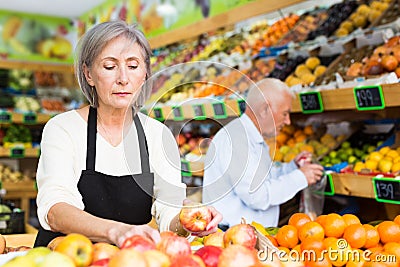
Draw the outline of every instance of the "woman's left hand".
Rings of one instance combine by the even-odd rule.
[[[210,206],[202,206],[208,209],[211,214],[211,220],[207,225],[205,229],[205,230],[197,232],[192,232],[193,235],[200,236],[205,236],[217,231],[218,224],[222,221],[222,214],[215,209],[214,207]],[[189,206],[194,204],[191,200],[187,199],[186,198],[183,202],[184,207],[185,206]]]

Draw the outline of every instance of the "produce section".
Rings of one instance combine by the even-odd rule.
[[[257,22],[238,22],[236,18],[263,14],[275,6],[285,6],[304,1],[272,1],[269,6],[261,1],[251,1],[246,11],[235,9],[225,17],[221,15],[150,39],[154,54],[152,59],[153,89],[151,96],[141,111],[167,125],[175,136],[181,157],[182,181],[188,185],[189,197],[201,202],[201,189],[205,155],[217,130],[244,112],[246,92],[250,85],[266,77],[273,77],[284,81],[295,94],[291,113],[293,125],[284,128],[276,138],[264,141],[270,146],[271,157],[278,162],[289,162],[301,151],[311,152],[315,161],[324,166],[327,176],[327,185],[323,193],[326,198],[358,198],[376,201],[385,222],[368,222],[361,218],[332,214],[320,215],[313,223],[307,214],[297,213],[279,228],[271,228],[253,222],[235,227],[203,237],[197,237],[176,241],[181,250],[179,260],[168,248],[172,241],[162,234],[162,242],[158,245],[139,238],[130,240],[119,249],[87,242],[86,250],[114,250],[107,260],[93,259],[81,264],[55,253],[57,244],[44,252],[48,265],[65,261],[67,266],[124,266],[123,258],[133,258],[136,266],[148,266],[157,261],[164,266],[311,266],[363,266],[348,257],[339,262],[325,257],[321,262],[305,261],[289,262],[283,258],[276,262],[260,262],[261,244],[289,253],[305,251],[338,250],[338,240],[344,240],[348,246],[343,250],[362,252],[370,248],[375,258],[379,255],[399,257],[399,242],[400,182],[400,145],[399,122],[400,102],[400,60],[399,56],[400,38],[398,0],[375,0],[371,1],[336,1],[308,7],[294,12],[284,12],[272,20],[261,19]],[[74,79],[72,64],[41,63],[6,60],[0,62],[0,77],[7,77],[0,82],[0,156],[6,163],[0,166],[0,181],[7,194],[1,198],[8,201],[16,200],[28,222],[32,201],[36,196],[35,173],[23,170],[27,164],[19,164],[20,160],[32,160],[28,165],[35,165],[40,154],[39,144],[43,125],[54,115],[86,104]],[[8,242],[4,254],[21,253],[20,261],[32,261],[29,256],[35,235],[30,235],[28,242]],[[232,232],[250,233],[249,243],[232,246],[237,240]],[[307,238],[311,230],[320,234],[316,241]],[[63,253],[72,246],[72,242],[57,249]],[[127,248],[136,246],[148,251],[132,252]],[[360,232],[375,235],[370,237],[355,237]],[[380,241],[367,245],[367,239],[375,240],[377,235]],[[306,222],[310,229],[304,230],[300,221]],[[243,265],[237,257],[245,257]],[[251,246],[250,252],[241,245]],[[399,266],[397,262],[385,266]],[[388,235],[388,227],[394,231]],[[329,217],[328,224],[323,220]]]

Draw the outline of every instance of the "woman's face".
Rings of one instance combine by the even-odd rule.
[[[94,61],[91,69],[85,68],[85,73],[88,83],[96,88],[98,97],[99,107],[105,107],[118,109],[125,108],[132,104],[137,99],[146,76],[146,67],[141,47],[137,44],[133,44],[124,37],[118,37],[108,43],[103,50]]]

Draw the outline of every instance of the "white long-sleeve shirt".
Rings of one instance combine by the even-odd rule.
[[[43,229],[50,230],[47,220],[48,211],[55,203],[64,202],[83,210],[84,204],[77,186],[82,170],[86,170],[87,128],[87,122],[74,110],[57,115],[48,121],[43,130],[40,155],[37,172],[38,193],[37,197],[38,217]],[[164,231],[169,229],[169,225],[173,217],[179,213],[182,202],[186,195],[186,185],[181,182],[181,173],[180,158],[176,142],[170,130],[163,124],[139,112],[139,117],[143,126],[147,141],[149,153],[150,171],[154,173],[154,194],[155,200],[152,207],[152,214],[155,218],[160,230]],[[133,122],[131,128],[120,144],[115,147],[109,143],[97,132],[95,170],[108,175],[119,176],[142,173],[140,162],[139,147],[135,125]]]
[[[213,139],[206,156],[203,184],[203,203],[214,206],[223,216],[223,223],[231,226],[240,223],[243,216],[247,222],[256,221],[266,226],[277,226],[279,218],[279,205],[292,198],[298,192],[307,187],[307,181],[303,173],[299,170],[294,162],[277,165],[272,162],[269,153],[269,148],[256,127],[247,115],[243,114],[240,118],[235,119],[219,130]]]

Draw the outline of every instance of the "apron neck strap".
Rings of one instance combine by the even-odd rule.
[[[97,109],[90,106],[89,111],[88,119],[87,138],[87,146],[86,165],[86,169],[94,171],[95,169],[96,148],[97,130]],[[135,123],[138,139],[140,153],[141,163],[141,167],[142,173],[150,173],[149,155],[148,150],[147,142],[143,127],[138,116],[133,114],[133,119]]]

